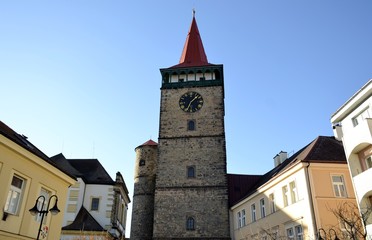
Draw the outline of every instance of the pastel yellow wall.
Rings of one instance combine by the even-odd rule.
[[[58,208],[62,211],[54,216],[48,213],[46,224],[49,228],[48,239],[59,239],[63,217],[63,214],[66,203],[68,186],[74,184],[75,180],[62,172],[50,164],[32,154],[28,151],[1,135],[0,136],[0,239],[35,239],[38,233],[39,223],[35,221],[35,217],[30,214],[28,210],[33,207],[42,187],[54,194],[58,195]],[[4,208],[11,181],[14,173],[22,177],[26,180],[20,207],[17,215],[8,215],[5,221],[1,219],[4,213]],[[53,207],[54,198],[51,204]]]
[[[329,229],[330,228],[335,228],[335,229],[340,227],[337,219],[334,215],[330,210],[337,208],[338,205],[348,202],[356,204],[355,196],[349,171],[347,164],[311,164],[309,169],[309,173],[311,177],[311,185],[312,189],[314,206],[314,210],[317,214],[316,215],[316,221],[319,228]],[[331,176],[333,175],[342,175],[344,178],[346,188],[347,196],[346,198],[336,197],[333,188]]]
[[[316,163],[299,163],[274,177],[262,186],[254,193],[234,206],[230,210],[230,223],[232,240],[259,239],[267,234],[265,230],[272,234],[274,229],[278,229],[280,238],[286,236],[286,229],[298,225],[302,225],[304,239],[316,239],[317,231],[321,228],[328,229],[335,226],[339,227],[338,220],[329,209],[338,207],[337,205],[346,201],[356,203],[349,172],[347,164],[338,164]],[[298,201],[285,206],[283,200],[282,187],[289,184],[292,180],[296,182],[298,197]],[[331,176],[334,175],[343,175],[346,187],[347,194],[347,198],[341,198],[335,197]],[[237,226],[237,213],[243,209],[246,211],[246,226],[239,228]],[[261,218],[260,214],[259,201],[261,198],[265,199],[267,217]],[[271,213],[268,198],[271,193],[275,193],[276,212]],[[252,202],[256,204],[256,212],[257,220],[251,223],[251,207]]]

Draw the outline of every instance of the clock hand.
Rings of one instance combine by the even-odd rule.
[[[195,96],[189,103],[187,108],[185,109],[188,110],[191,105],[192,102],[197,99],[198,96]]]

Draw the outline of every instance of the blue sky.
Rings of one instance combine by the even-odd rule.
[[[371,59],[372,53],[372,1],[321,0],[305,1],[292,0],[188,1],[161,0],[157,1],[121,1],[117,0],[99,1],[43,1],[0,1],[0,120],[19,133],[29,136],[29,140],[50,157],[62,152],[67,158],[97,158],[113,178],[118,170],[122,173],[132,197],[135,154],[134,148],[151,138],[156,141],[158,136],[161,75],[159,69],[177,65],[192,19],[192,9],[196,8],[196,18],[209,62],[224,65],[226,117],[225,124],[227,147],[228,173],[262,174],[273,168],[273,157],[282,150],[292,154],[320,135],[332,136],[330,117],[338,108],[372,77]]]

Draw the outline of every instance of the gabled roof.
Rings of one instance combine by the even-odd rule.
[[[68,172],[74,176],[78,176],[80,174],[69,162],[64,156],[61,152],[60,154],[55,155],[50,158],[54,163],[62,169],[63,169],[67,172]]]
[[[69,225],[62,227],[62,230],[66,230],[95,231],[105,231],[105,230],[93,217],[84,207],[81,207],[76,217],[73,222]]]
[[[22,135],[19,134],[5,124],[1,121],[0,122],[0,134],[17,144],[40,158],[45,160],[50,163],[49,157],[46,155],[36,147],[30,142],[28,140],[26,136]]]
[[[30,142],[26,136],[19,134],[12,129],[0,120],[0,134],[7,138],[36,156],[42,159],[54,167],[58,169],[72,178],[75,179],[74,175],[70,174],[70,172],[63,168],[62,169],[60,165],[55,164],[55,162]]]
[[[67,159],[71,165],[73,167],[78,171],[78,175],[75,176],[77,177],[81,177],[87,185],[88,184],[111,184],[113,185],[115,183],[97,159]]]
[[[86,184],[107,184],[114,185],[115,183],[97,159],[66,159],[61,152],[61,154],[56,155],[51,158],[55,163],[55,164],[60,166],[63,169],[76,177],[82,178]]]
[[[228,179],[229,201],[230,207],[257,191],[257,189],[269,181],[274,177],[280,174],[294,165],[301,162],[318,163],[334,163],[347,164],[347,160],[345,155],[343,146],[341,141],[336,140],[334,137],[322,136],[317,137],[317,138],[277,166],[263,175],[244,175],[228,174]],[[238,188],[241,192],[236,192]],[[242,188],[243,185],[247,185],[243,188]]]
[[[195,17],[194,13],[192,21],[186,40],[182,53],[179,63],[177,65],[170,67],[173,68],[187,67],[202,66],[209,65],[202,41],[197,25]]]
[[[240,200],[248,194],[246,193],[250,191],[250,190],[257,182],[262,176],[263,175],[249,175],[231,174],[227,174],[229,190],[228,193],[228,198],[229,206],[233,206],[232,205]]]

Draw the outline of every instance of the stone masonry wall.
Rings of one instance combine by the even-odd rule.
[[[132,206],[131,236],[131,240],[148,240],[152,239],[153,229],[154,200],[155,183],[157,160],[157,146],[142,146],[137,148],[136,149],[136,156],[134,180],[133,205]]]
[[[228,203],[226,169],[226,153],[224,123],[224,99],[223,86],[170,89],[162,89],[161,96],[160,126],[158,147],[159,153],[156,182],[153,239],[229,239],[229,226]],[[182,111],[179,106],[179,98],[188,91],[195,91],[202,95],[204,101],[203,106],[199,111],[192,113]],[[189,216],[195,220],[195,230],[186,230],[186,223]],[[195,121],[196,127],[193,131],[187,130],[187,123],[190,119]],[[195,168],[195,177],[187,177],[187,169],[190,165]]]

